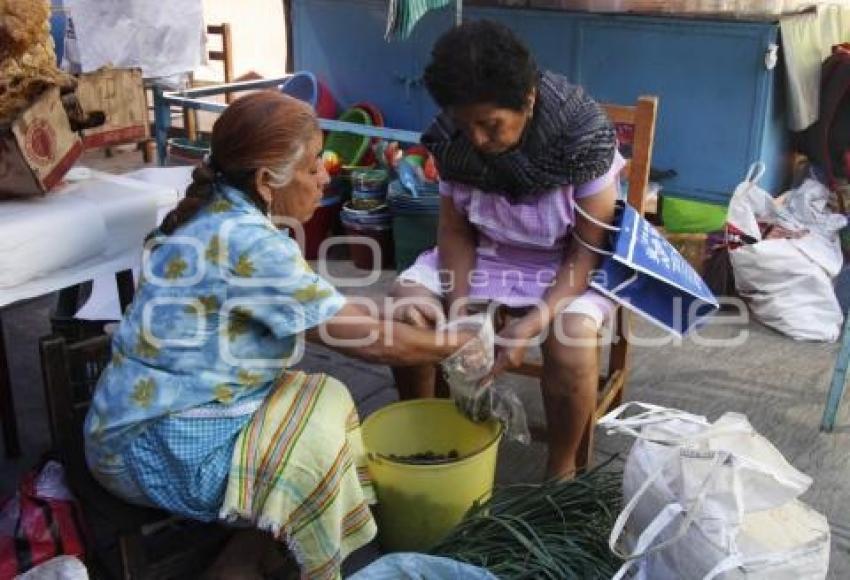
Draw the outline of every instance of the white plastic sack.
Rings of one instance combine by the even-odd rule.
[[[840,244],[839,231],[847,225],[847,217],[831,212],[828,205],[831,194],[827,187],[815,179],[808,178],[797,188],[784,194],[784,209],[810,234],[799,239],[793,240],[795,246],[826,271],[830,278],[835,278],[839,273],[843,265],[843,256]]]
[[[825,519],[796,500],[811,485],[811,479],[791,466],[771,443],[755,431],[744,415],[728,412],[712,424],[702,416],[642,403],[629,403],[609,413],[598,422],[605,428],[637,437],[625,465],[623,488],[625,506],[614,527],[609,541],[611,549],[627,559],[617,578],[637,564],[640,577],[655,580],[701,578],[825,578],[829,555],[829,529]],[[621,415],[632,406],[644,411],[627,419]],[[783,525],[766,525],[780,521]]]
[[[141,67],[144,78],[165,77],[192,71],[205,61],[205,29],[203,19],[203,8],[201,0],[176,0],[152,3],[145,0],[66,0],[65,5],[73,21],[79,61],[82,72],[90,72],[107,65],[123,68]]]
[[[369,565],[351,576],[349,580],[436,580],[496,580],[496,577],[485,569],[447,558],[415,553],[397,553],[384,556]]]
[[[806,180],[801,187],[787,194],[784,208],[780,206],[771,196],[757,185],[760,172],[754,175],[755,167],[736,189],[730,202],[727,223],[758,242],[729,251],[738,293],[747,301],[753,313],[762,323],[799,340],[836,341],[840,333],[843,317],[831,280],[839,273],[843,261],[837,232],[846,224],[846,218],[830,213],[826,206],[830,192],[816,180]],[[808,230],[808,234],[798,239],[762,239],[757,222],[773,223],[790,230]]]
[[[31,569],[26,573],[16,576],[14,580],[88,580],[89,576],[86,568],[78,558],[71,556],[58,556]]]
[[[525,444],[529,444],[531,439],[523,404],[516,394],[507,384],[498,382],[487,385],[482,384],[493,368],[495,360],[495,333],[491,317],[486,314],[477,314],[455,320],[443,326],[442,330],[446,331],[468,329],[477,331],[477,336],[465,344],[451,356],[441,362],[440,366],[450,390],[450,395],[456,405],[466,416],[475,421],[498,420],[503,424],[506,438]]]
[[[667,549],[649,554],[640,560],[635,580],[676,580],[721,578],[725,580],[821,580],[827,576],[830,551],[830,531],[826,518],[800,501],[795,500],[781,507],[746,515],[731,548],[718,544],[698,526],[691,526],[679,542]],[[655,540],[659,542],[670,539],[676,524],[672,524]],[[685,517],[679,514],[679,521]]]

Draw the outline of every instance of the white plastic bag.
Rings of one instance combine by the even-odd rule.
[[[453,331],[464,329],[471,329],[477,331],[477,336],[468,342],[451,356],[441,362],[441,369],[450,389],[450,395],[460,410],[468,417],[475,421],[484,421],[495,418],[503,424],[507,438],[526,444],[531,441],[524,406],[516,394],[509,387],[495,383],[483,386],[482,382],[492,371],[495,359],[495,333],[491,317],[485,313],[457,319],[442,327],[442,330]]]
[[[821,580],[827,576],[830,551],[830,532],[826,518],[801,502],[795,500],[779,508],[748,514],[744,519],[731,548],[717,543],[698,526],[691,526],[679,542],[670,548],[645,555],[637,564],[636,580],[736,579],[757,580]],[[662,531],[656,541],[663,541],[671,536],[670,528]]]
[[[402,552],[383,556],[351,576],[349,580],[426,580],[430,579],[481,580],[496,580],[496,577],[485,569],[462,562],[456,561],[448,558],[416,553],[406,553]]]
[[[603,417],[598,423],[609,430],[637,437],[625,465],[623,488],[625,506],[609,537],[610,548],[627,560],[617,577],[621,577],[633,566],[638,565],[638,577],[656,580],[671,578],[785,578],[824,578],[828,567],[829,529],[825,519],[796,500],[811,485],[811,479],[791,466],[772,444],[754,430],[744,415],[728,412],[712,424],[704,417],[644,403],[627,403]],[[624,419],[623,414],[634,406],[643,412]],[[765,523],[782,521],[783,525],[770,526]]]
[[[16,576],[15,580],[89,580],[89,576],[86,568],[82,562],[77,558],[73,556],[59,556],[50,560],[31,569],[26,573]]]
[[[846,218],[830,213],[826,206],[829,193],[823,185],[811,179],[805,181],[801,187],[786,194],[784,208],[757,184],[763,166],[754,166],[745,180],[736,189],[730,202],[726,223],[756,241],[731,250],[729,254],[734,273],[737,291],[748,303],[753,313],[762,323],[799,340],[835,341],[839,336],[843,318],[831,281],[840,271],[843,260],[837,231],[846,225]],[[809,232],[798,239],[762,239],[758,222],[775,224],[789,230]]]

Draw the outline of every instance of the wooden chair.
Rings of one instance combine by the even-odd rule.
[[[222,63],[223,71],[223,83],[229,83],[233,81],[232,39],[230,26],[227,22],[220,24],[207,26],[207,35],[220,37],[219,44],[222,50],[208,50],[208,60]],[[197,111],[184,108],[183,113],[184,128],[188,139],[193,141],[197,139],[198,129]],[[189,84],[192,87],[198,87],[221,84],[222,80],[196,79],[191,72]],[[225,102],[229,104],[233,97],[232,93],[224,93]]]
[[[69,485],[80,503],[87,521],[93,529],[96,545],[89,549],[90,566],[99,572],[99,576],[112,576],[106,552],[117,547],[120,558],[121,577],[127,580],[138,580],[195,577],[219,550],[229,534],[228,530],[220,526],[182,520],[164,511],[132,505],[110,494],[91,475],[84,460],[83,424],[97,380],[111,358],[110,337],[105,334],[70,344],[63,337],[51,336],[40,339],[41,359],[50,430],[55,452],[65,467]]]
[[[631,150],[630,157],[622,171],[628,178],[627,202],[643,215],[646,205],[645,193],[648,185],[658,104],[656,96],[641,96],[633,106],[602,105],[616,127],[621,148]],[[593,435],[597,420],[622,402],[628,377],[628,357],[629,345],[627,339],[629,328],[629,312],[621,307],[616,310],[616,322],[609,354],[607,371],[600,377],[596,408],[584,435],[577,460],[578,467],[589,465],[592,457]],[[540,378],[543,370],[541,360],[527,360],[513,373]],[[547,428],[531,426],[532,439],[545,441]],[[603,352],[600,346],[599,354],[602,361]]]

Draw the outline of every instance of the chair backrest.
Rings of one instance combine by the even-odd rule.
[[[103,335],[70,344],[63,338],[55,335],[40,339],[40,348],[44,389],[48,409],[49,425],[54,449],[69,466],[84,465],[83,425],[90,402],[100,375],[111,359],[111,340],[109,336]]]
[[[646,207],[646,192],[648,187],[658,105],[658,98],[654,96],[640,96],[634,106],[629,106],[606,104],[602,105],[616,127],[621,150],[629,160],[623,170],[628,179],[627,202],[644,215]],[[606,379],[607,385],[618,384],[615,389],[608,389],[604,392],[601,405],[607,410],[614,402],[621,400],[624,387],[628,372],[628,356],[629,314],[624,308],[620,308],[614,337],[610,349]]]
[[[208,50],[207,56],[210,61],[218,61],[222,63],[223,71],[223,80],[196,79],[194,73],[190,73],[190,80],[189,84],[193,87],[233,82],[232,39],[230,25],[226,23],[214,25],[208,25],[206,29],[208,36],[220,36],[220,50],[216,49]],[[198,115],[197,111],[184,107],[182,112],[184,127],[188,139],[195,141],[198,136]],[[232,103],[233,93],[224,93],[225,103]]]
[[[208,60],[222,62],[223,72],[223,79],[225,83],[229,83],[233,81],[234,76],[233,72],[232,41],[231,31],[229,22],[216,25],[207,25],[207,36],[220,36],[220,50],[208,50]],[[231,103],[232,93],[226,93],[225,98],[227,103]]]
[[[601,105],[616,127],[621,149],[628,161],[623,171],[628,178],[628,202],[643,215],[646,208],[646,195],[649,179],[657,115],[658,101],[657,96],[640,96],[635,105],[629,106],[609,104]]]

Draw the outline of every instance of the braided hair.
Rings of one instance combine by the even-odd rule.
[[[255,182],[256,172],[263,168],[268,169],[274,178],[277,186],[284,186],[289,182],[310,138],[318,131],[318,123],[313,109],[305,103],[276,91],[259,91],[235,100],[214,123],[211,138],[211,152],[201,165],[194,170],[184,198],[163,220],[159,228],[159,234],[170,235],[193,218],[213,199],[216,185],[222,183],[239,189],[262,213],[269,213],[268,204],[256,190]]]

